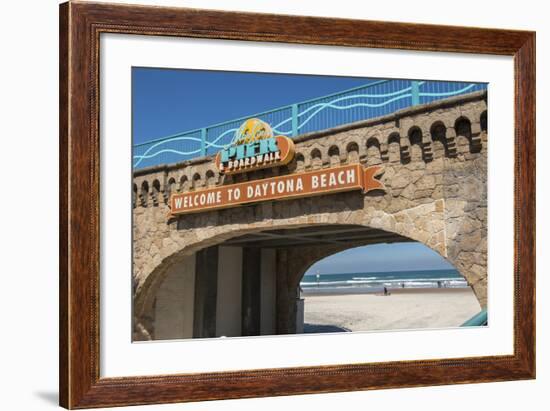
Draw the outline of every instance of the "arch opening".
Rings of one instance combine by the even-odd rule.
[[[453,265],[437,253],[421,243],[414,242],[381,243],[349,248],[318,260],[308,267],[300,281],[300,310],[299,317],[302,321],[301,332],[308,333],[341,332],[454,327],[459,326],[478,313],[481,308],[468,282]]]
[[[193,176],[192,181],[192,186],[195,190],[201,187],[202,183],[201,180],[201,176],[199,173],[195,173]]]
[[[431,151],[423,139],[423,132],[419,126],[412,126],[408,133],[410,145],[410,157],[411,161],[422,159],[422,161],[427,162],[432,161]]]
[[[398,132],[394,132],[389,135],[388,140],[388,156],[390,162],[395,163],[401,161],[401,149],[400,142],[401,138]]]
[[[160,181],[157,179],[156,178],[153,182],[153,188],[152,197],[154,207],[159,205],[159,198],[161,195],[161,188]]]
[[[303,154],[301,153],[297,153],[295,158],[296,168],[297,171],[303,171],[305,168],[305,159]]]
[[[381,148],[379,139],[374,136],[369,138],[368,138],[366,143],[367,161],[368,164],[382,164],[381,152]]]
[[[322,165],[322,154],[320,149],[319,148],[315,148],[310,152],[310,156],[311,166],[314,168],[320,168]]]
[[[438,121],[431,126],[430,132],[432,140],[434,144],[434,149],[433,149],[435,157],[449,157],[449,149],[447,141],[447,130],[445,126],[442,121]]]
[[[299,290],[301,281],[314,264],[333,255],[367,245],[382,244],[395,246],[399,244],[418,244],[411,239],[397,233],[365,226],[344,224],[320,224],[316,225],[297,225],[276,229],[242,230],[224,234],[204,241],[179,253],[161,265],[157,273],[157,283],[148,290],[149,309],[133,308],[139,315],[134,324],[134,340],[220,337],[289,334],[305,332],[325,332],[348,331],[347,327],[340,324],[316,324],[328,327],[304,328],[304,301]],[[352,331],[365,331],[358,329],[348,328]],[[365,318],[372,314],[365,312]]]
[[[134,209],[137,205],[138,193],[138,189],[137,184],[134,183],[132,186],[132,205]]]
[[[480,127],[482,131],[486,132],[488,131],[487,126],[487,110],[486,110],[482,112],[480,116]]]
[[[148,182],[144,180],[141,186],[140,199],[140,201],[142,206],[145,207],[148,205],[149,187]]]

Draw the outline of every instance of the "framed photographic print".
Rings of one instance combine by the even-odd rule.
[[[69,2],[60,6],[60,404],[68,409],[527,379],[535,377],[535,53],[534,32],[197,10],[193,9]]]

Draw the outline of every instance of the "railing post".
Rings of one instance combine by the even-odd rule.
[[[201,156],[206,156],[206,142],[207,132],[206,128],[202,128],[201,131]]]
[[[419,93],[419,81],[413,81],[415,80],[411,81],[411,85],[412,105],[414,106],[420,104]]]
[[[296,104],[292,104],[291,108],[292,110],[292,136],[297,136],[298,134],[298,105]]]

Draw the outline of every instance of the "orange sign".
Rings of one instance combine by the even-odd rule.
[[[170,199],[171,216],[189,213],[206,211],[271,200],[282,200],[355,190],[361,190],[366,193],[372,190],[380,189],[385,190],[384,186],[375,176],[381,175],[384,169],[380,166],[373,166],[365,168],[358,164],[349,165],[253,181],[182,193],[173,194]]]

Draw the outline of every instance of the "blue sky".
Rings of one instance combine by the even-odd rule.
[[[363,85],[378,79],[347,77],[257,73],[199,70],[185,70],[142,68],[132,68],[133,137],[135,144],[245,116]]]
[[[305,275],[312,275],[316,274],[318,269],[320,274],[329,274],[363,272],[376,272],[441,269],[454,269],[454,267],[441,256],[421,243],[396,243],[392,244],[378,244],[359,247],[347,250],[326,258],[316,263],[307,271]]]
[[[168,69],[132,68],[133,135],[135,144],[177,133],[249,115],[363,85],[379,79],[345,77],[215,71]],[[321,261],[312,267],[312,273],[319,269],[320,273],[390,271],[453,268],[437,254],[419,243],[401,243],[389,245],[381,244],[348,250]]]

